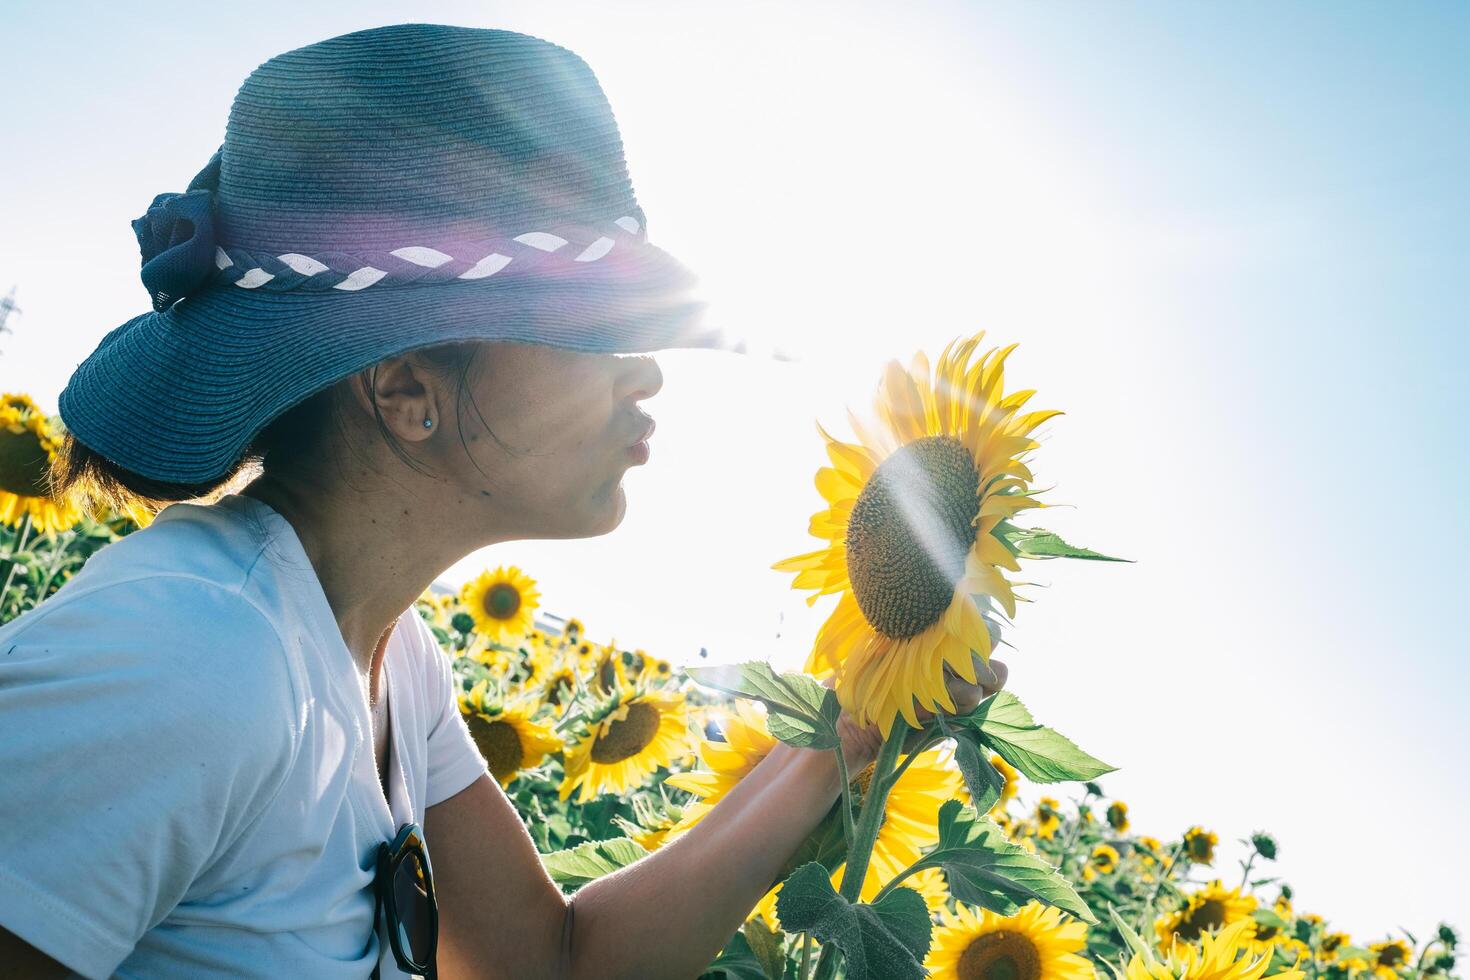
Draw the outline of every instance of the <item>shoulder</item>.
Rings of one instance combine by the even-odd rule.
[[[450,659],[439,643],[432,629],[415,604],[411,606],[400,615],[395,625],[395,632],[403,646],[405,657],[413,666],[416,673],[427,679],[431,686],[441,682],[452,673]]]
[[[296,703],[302,682],[272,621],[235,587],[192,574],[141,569],[128,574],[77,578],[38,606],[0,628],[0,675],[13,698],[26,686],[49,690],[46,700],[53,704],[97,698],[96,710],[107,704],[149,716],[155,725],[241,726],[257,732],[285,725],[292,741],[298,733]]]
[[[166,507],[150,524],[100,548],[64,588],[86,587],[120,579],[135,578],[151,574],[193,576],[229,587],[239,587],[256,567],[270,540],[266,529],[253,525],[251,512],[220,503],[204,504],[181,502]]]

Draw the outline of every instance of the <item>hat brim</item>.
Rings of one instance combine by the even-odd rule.
[[[357,292],[264,292],[219,283],[183,299],[168,310],[141,315],[110,331],[72,376],[58,403],[63,422],[84,445],[130,471],[154,480],[185,484],[204,484],[227,476],[264,425],[313,393],[384,358],[436,343],[480,339],[534,343],[587,352],[638,353],[670,348],[741,348],[702,323],[705,303],[697,294],[697,278],[664,250],[646,242],[623,252],[615,263],[591,263],[574,274],[374,287]]]

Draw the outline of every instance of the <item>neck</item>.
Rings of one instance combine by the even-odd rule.
[[[239,492],[269,504],[292,525],[316,573],[345,642],[361,674],[367,677],[370,701],[376,699],[385,645],[396,619],[416,601],[442,572],[475,548],[490,542],[469,542],[435,509],[428,495],[396,494],[381,488],[370,494],[321,483],[281,483],[263,474]]]

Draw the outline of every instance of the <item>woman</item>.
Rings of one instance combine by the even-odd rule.
[[[492,543],[529,538],[589,537],[616,528],[624,513],[622,474],[645,460],[653,420],[639,408],[661,388],[660,370],[646,352],[672,346],[729,346],[700,324],[690,275],[647,240],[615,124],[591,70],[571,52],[524,34],[416,24],[356,32],[271,58],[248,78],[235,100],[222,149],[183,194],[160,195],[136,223],[154,310],[112,331],[73,376],[59,403],[70,434],[56,472],[58,491],[114,505],[167,505],[152,524],[104,549],[47,602],[0,629],[0,961],[20,976],[397,977],[423,960],[389,936],[388,897],[401,922],[422,897],[375,863],[402,827],[420,825],[432,858],[439,976],[680,978],[699,974],[840,794],[835,759],[780,745],[691,832],[637,864],[564,897],[540,866],[532,839],[469,739],[445,660],[413,608],[414,599],[457,560]],[[872,761],[876,734],[843,720],[844,750],[854,771]],[[998,662],[988,689],[954,682],[959,705],[973,705],[1004,682]]]

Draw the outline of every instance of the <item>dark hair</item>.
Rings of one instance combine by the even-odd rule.
[[[345,386],[358,379],[355,373],[299,401],[269,422],[254,438],[243,454],[223,477],[202,483],[176,483],[154,480],[128,470],[87,446],[67,431],[50,471],[51,493],[58,499],[69,499],[95,515],[141,507],[154,513],[170,503],[214,496],[257,465],[265,472],[288,471],[318,450],[330,424],[341,434],[345,432],[344,400],[351,395]],[[420,348],[414,351],[443,377],[457,376],[455,423],[461,443],[469,455],[460,421],[464,402],[483,341],[461,341]],[[376,365],[372,365],[363,379],[380,433],[396,455],[415,471],[425,472],[421,463],[409,454],[383,420],[376,397]],[[496,437],[471,395],[469,401],[481,423],[501,447],[514,452]]]

